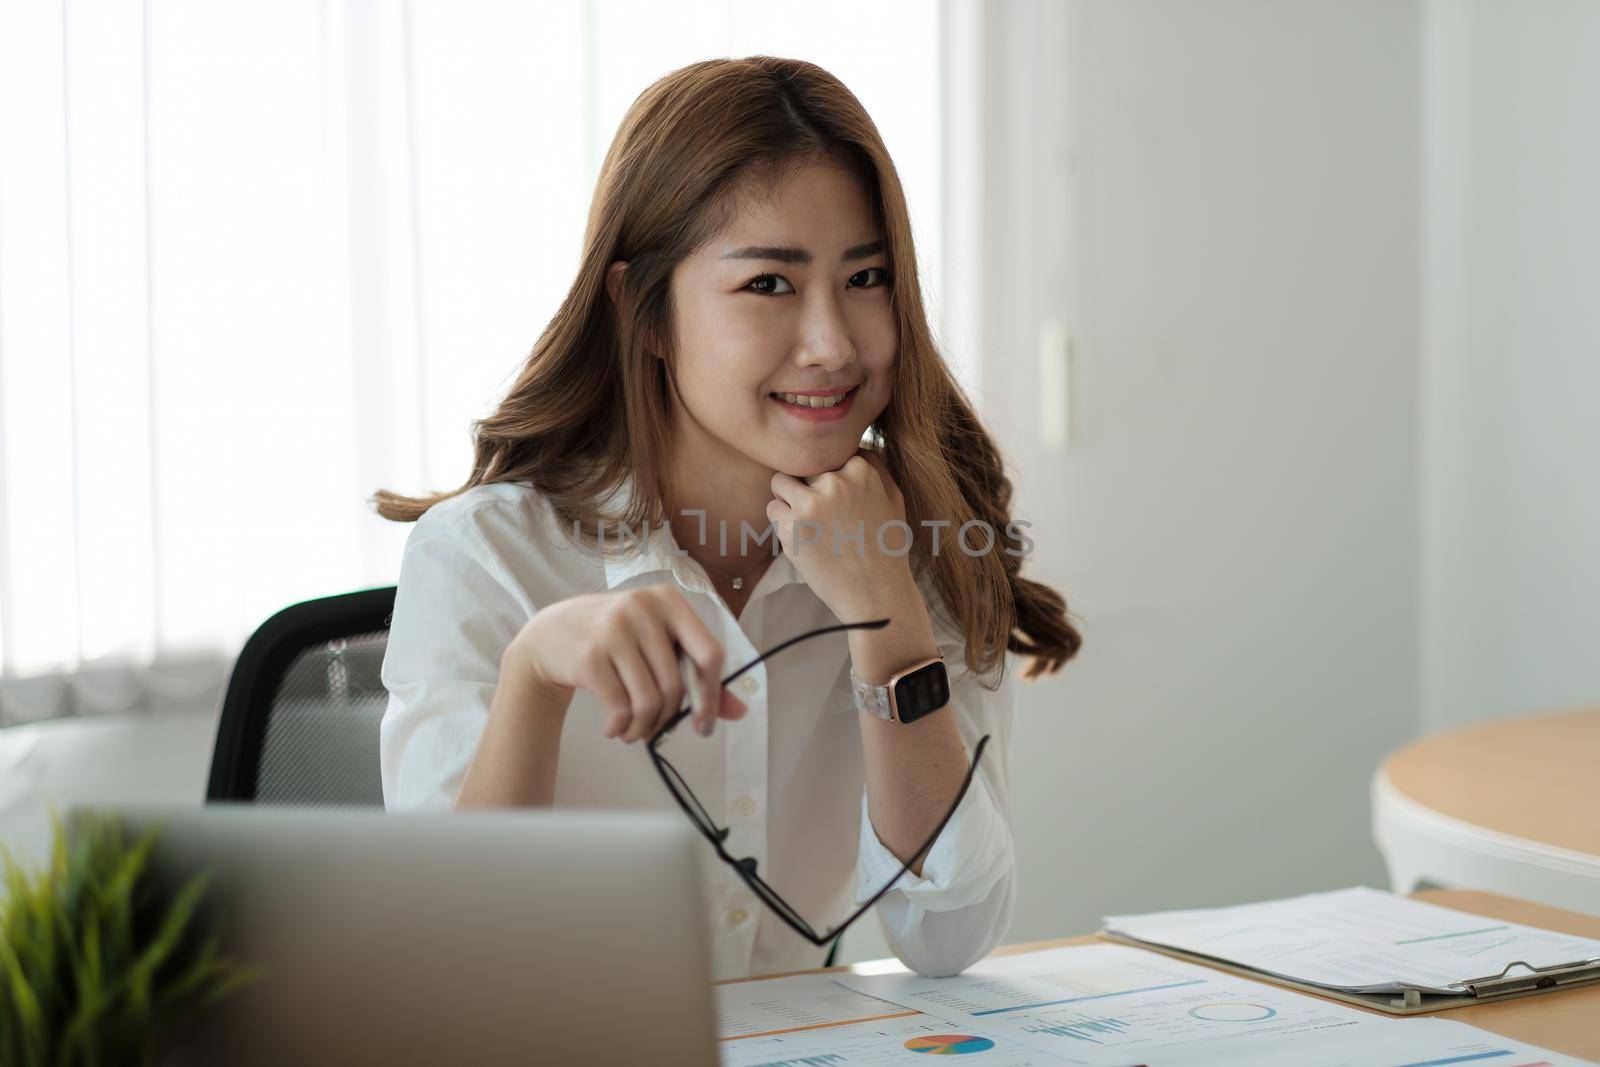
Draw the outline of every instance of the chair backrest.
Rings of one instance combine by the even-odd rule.
[[[206,801],[328,807],[384,807],[379,764],[379,729],[388,698],[380,676],[396,589],[390,586],[308,601],[282,610],[263,623],[245,644],[236,662],[224,697]]]

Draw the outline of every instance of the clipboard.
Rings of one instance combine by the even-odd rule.
[[[1519,960],[1507,964],[1499,974],[1460,980],[1449,985],[1463,987],[1460,993],[1445,993],[1409,986],[1393,992],[1357,992],[1301,981],[1245,966],[1224,959],[1101,931],[1096,936],[1105,940],[1148,950],[1257,980],[1397,1015],[1412,1015],[1533,995],[1556,989],[1573,988],[1600,983],[1600,956],[1537,968]],[[1512,974],[1512,968],[1523,968],[1527,973]]]

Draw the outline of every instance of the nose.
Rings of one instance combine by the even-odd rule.
[[[809,301],[801,322],[801,339],[797,349],[796,361],[799,366],[814,366],[833,372],[846,367],[856,359],[856,353],[849,326],[837,295],[821,287],[814,287],[813,299]]]

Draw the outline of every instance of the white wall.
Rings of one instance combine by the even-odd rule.
[[[1430,731],[1497,716],[1600,703],[1600,255],[1600,5],[1579,1],[1518,5],[1427,2],[1425,185],[1428,241],[1424,359],[1426,389],[1425,628],[1425,725]]]
[[[1327,2],[1009,3],[992,7],[987,57],[991,92],[983,400],[1002,437],[1038,547],[1029,567],[1064,590],[1083,621],[1085,649],[1057,680],[1021,687],[1015,764],[1024,883],[1012,940],[1091,929],[1110,911],[1234,902],[1357,883],[1387,884],[1368,831],[1367,782],[1384,754],[1413,736],[1419,716],[1418,395],[1420,13],[1415,4]],[[1036,329],[1050,319],[1066,322],[1076,342],[1075,439],[1062,455],[1038,446]]]

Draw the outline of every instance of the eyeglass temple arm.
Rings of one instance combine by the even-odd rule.
[[[820,941],[816,942],[819,946],[835,936],[869,909],[895,886],[907,871],[932,848],[962,802],[974,779],[981,755],[991,736],[985,734],[976,745],[968,772],[962,786],[950,808],[923,845],[906,860],[897,874],[844,921]]]
[[[804,928],[800,929],[791,919],[779,913],[796,931],[819,947],[833,940],[891,890],[905,873],[935,844],[967,793],[974,779],[980,757],[992,735],[984,735],[976,744],[970,766],[962,786],[951,806],[927,840],[904,862],[897,874],[849,916],[824,935],[818,935],[813,928],[795,913],[795,917]],[[759,878],[753,871],[747,871],[725,851],[720,842],[715,842],[714,846],[720,857],[749,878]],[[778,899],[784,899],[768,884],[767,889]],[[793,908],[785,903],[785,907],[793,913]]]
[[[757,664],[770,657],[797,643],[832,632],[859,629],[880,629],[890,624],[891,618],[885,618],[860,622],[834,624],[803,633],[790,638],[769,649],[723,678],[721,684],[726,685]]]
[[[830,632],[859,629],[880,629],[890,624],[891,618],[885,618],[860,622],[834,624],[794,636],[769,649],[721,679],[720,687],[724,687],[757,664],[795,644]],[[652,752],[662,737],[681,722],[692,710],[691,706],[687,703],[663,722],[647,743]]]

